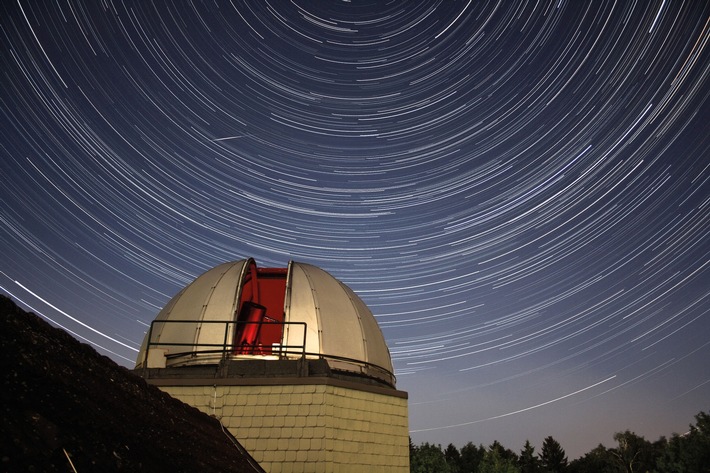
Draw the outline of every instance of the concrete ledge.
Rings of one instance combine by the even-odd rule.
[[[299,385],[327,385],[407,399],[408,394],[366,376],[331,370],[326,360],[236,360],[219,365],[206,365],[160,368],[135,369],[135,373],[143,378],[149,383],[159,387],[178,386],[276,386]]]
[[[290,377],[288,378],[157,378],[145,379],[148,383],[159,387],[200,386],[268,386],[295,385],[327,385],[337,387],[341,387],[366,392],[385,395],[404,399],[408,399],[408,392],[392,389],[327,377],[310,377],[306,378],[298,377]]]

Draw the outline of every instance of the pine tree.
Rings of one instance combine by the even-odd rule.
[[[544,439],[542,447],[540,460],[544,471],[548,473],[561,473],[566,470],[568,462],[565,451],[561,446],[552,436],[549,436]]]
[[[524,447],[520,454],[518,462],[520,469],[521,473],[538,473],[540,470],[540,462],[537,456],[534,451],[534,447],[530,444],[529,440],[526,440]]]
[[[477,472],[480,464],[485,454],[486,450],[482,445],[476,446],[471,442],[469,442],[460,449],[461,458],[460,469],[462,473],[470,473]]]
[[[444,451],[444,456],[447,464],[451,473],[459,473],[461,470],[461,456],[459,451],[454,445],[450,443]]]
[[[494,441],[489,447],[489,451],[497,451],[500,457],[503,459],[512,461],[513,463],[517,463],[518,459],[517,454],[512,450],[505,448],[498,440],[494,440]]]

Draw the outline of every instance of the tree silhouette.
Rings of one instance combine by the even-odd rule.
[[[534,448],[527,439],[524,446],[519,456],[518,463],[521,473],[538,473],[540,470],[540,462],[537,456],[534,451]]]
[[[452,444],[450,443],[444,451],[445,460],[448,466],[451,473],[461,473],[461,455],[457,448]]]
[[[501,456],[501,451],[506,450],[501,448],[490,448],[485,454],[481,462],[477,471],[479,473],[520,473],[520,471],[515,460]]]
[[[623,473],[623,470],[616,460],[609,449],[600,443],[598,446],[586,454],[582,457],[571,462],[567,469],[567,473]]]
[[[601,444],[583,456],[569,463],[564,448],[550,435],[544,439],[540,455],[535,455],[535,449],[527,439],[519,456],[496,440],[487,448],[469,442],[459,450],[451,443],[443,451],[440,445],[425,443],[419,446],[413,445],[410,437],[410,472],[419,473],[594,473],[710,473],[710,413],[701,412],[695,416],[696,424],[689,427],[689,431],[681,435],[675,433],[668,441],[664,436],[654,442],[650,442],[630,431],[618,432],[613,436],[618,446],[609,449]]]
[[[616,460],[623,472],[628,473],[646,472],[653,470],[665,444],[665,440],[661,440],[660,443],[654,444],[637,435],[633,432],[627,430],[624,432],[618,432],[614,435],[614,439],[617,443],[618,447],[608,450]]]
[[[495,440],[489,447],[489,451],[496,451],[502,459],[511,461],[516,464],[518,460],[517,454],[512,450],[505,448],[499,441]]]
[[[666,447],[657,462],[657,473],[681,473],[710,472],[710,413],[701,412],[695,416],[696,425],[691,425],[689,431],[683,435],[674,434],[667,443]]]
[[[486,451],[482,445],[476,446],[471,442],[469,442],[460,449],[461,458],[460,469],[461,473],[474,473],[478,471],[479,465],[483,459]]]
[[[540,460],[544,471],[548,473],[560,473],[566,471],[568,461],[564,450],[559,443],[551,436],[549,436],[544,439],[541,451]]]
[[[446,461],[440,445],[436,445],[426,443],[414,448],[414,456],[410,456],[410,472],[415,473],[452,473]]]

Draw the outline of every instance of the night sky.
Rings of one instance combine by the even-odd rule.
[[[290,259],[320,266],[351,287],[373,310],[389,344],[400,389],[409,392],[410,428],[413,442],[489,444],[496,439],[518,453],[528,438],[539,452],[543,437],[552,435],[573,459],[602,443],[613,447],[613,433],[629,429],[652,440],[686,430],[698,412],[710,410],[710,6],[707,1],[395,1],[45,1],[7,0],[0,7],[0,126],[0,291],[130,368],[149,324],[163,305],[195,276],[220,263],[254,256],[260,267],[285,267]]]

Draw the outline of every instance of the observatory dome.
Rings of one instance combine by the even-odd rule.
[[[166,367],[217,364],[224,360],[255,359],[325,359],[332,370],[378,379],[394,387],[393,368],[389,352],[382,333],[372,313],[361,299],[347,286],[322,269],[312,265],[290,261],[287,268],[260,268],[252,258],[222,264],[203,273],[171,299],[159,313],[151,325],[138,355],[136,368]]]

